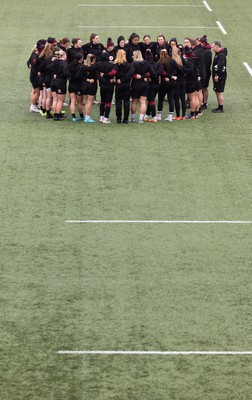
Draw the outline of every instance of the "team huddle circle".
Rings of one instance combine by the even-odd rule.
[[[99,103],[99,123],[110,124],[111,107],[114,97],[116,120],[118,124],[122,123],[135,122],[138,114],[138,123],[165,121],[198,119],[202,114],[202,110],[207,109],[209,92],[208,88],[211,76],[218,105],[211,111],[215,113],[223,113],[224,98],[223,94],[227,77],[226,59],[227,55],[227,49],[222,47],[220,42],[216,41],[209,44],[206,35],[195,39],[187,37],[180,44],[175,37],[167,41],[164,35],[158,35],[155,42],[147,34],[141,39],[137,33],[132,33],[127,40],[121,34],[117,39],[116,43],[109,37],[105,45],[100,42],[99,34],[91,33],[88,43],[84,44],[80,38],[58,40],[52,37],[38,40],[27,63],[30,70],[30,81],[32,86],[30,112],[39,113],[43,116],[54,121],[64,121],[66,117],[63,107],[65,103],[66,93],[69,95],[71,118],[72,122],[79,120],[89,123],[97,122],[92,118],[93,105]],[[168,111],[164,118],[162,117],[165,99],[168,103]],[[100,102],[95,99],[99,89]],[[190,111],[186,114],[187,107]]]

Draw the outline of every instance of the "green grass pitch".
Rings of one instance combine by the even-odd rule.
[[[251,91],[251,77],[242,62],[252,65],[251,43],[252,1],[208,0],[212,13],[198,0],[180,0],[181,7],[143,7],[154,3],[147,0],[138,3],[139,7],[112,7],[79,7],[80,1],[13,1],[1,0],[1,98],[0,186],[1,190],[0,293],[1,361],[0,399],[8,400],[252,400],[252,356],[232,356],[88,355],[59,355],[58,350],[146,350],[169,351],[189,350],[252,351],[251,225],[107,225],[67,224],[64,220],[251,220],[251,140],[252,136]],[[223,115],[215,115],[209,110],[217,104],[210,85],[210,109],[197,121],[120,126],[115,123],[115,109],[111,111],[112,125],[72,123],[70,119],[58,124],[29,112],[30,82],[26,63],[35,42],[42,37],[80,37],[86,43],[92,30],[99,33],[103,44],[109,35],[115,40],[122,34],[128,37],[134,30],[142,36],[148,32],[154,40],[160,32],[168,38],[176,36],[181,43],[185,36],[207,35],[210,41],[219,40],[228,50],[228,79],[225,94],[225,111]],[[176,5],[175,1],[160,0],[157,4]],[[220,21],[228,34],[223,34],[215,22]],[[94,106],[94,119],[98,119],[98,106]],[[135,29],[126,26],[143,26]]]

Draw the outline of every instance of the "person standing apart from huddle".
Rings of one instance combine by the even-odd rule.
[[[212,43],[212,49],[215,54],[213,61],[212,70],[213,86],[213,90],[215,91],[218,103],[218,107],[212,110],[212,112],[217,113],[223,113],[224,111],[223,107],[224,103],[224,99],[223,94],[225,87],[227,76],[226,64],[227,50],[226,48],[222,48],[220,42],[216,41]]]

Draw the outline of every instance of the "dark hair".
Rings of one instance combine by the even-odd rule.
[[[177,47],[178,45],[178,43],[176,38],[174,37],[170,39],[169,44],[172,42],[175,42]]]
[[[82,40],[79,38],[73,38],[72,41],[73,46],[76,45],[79,40]]]
[[[151,49],[147,49],[145,53],[145,60],[149,62],[153,62],[154,58],[153,53],[152,54]]]
[[[136,38],[140,39],[140,36],[136,33],[132,33],[129,38],[129,42],[132,43],[132,40]]]
[[[89,39],[91,43],[95,37],[99,35],[96,33],[91,33],[90,38]]]
[[[59,43],[64,45],[68,43],[70,43],[70,39],[65,37],[65,38],[60,39]]]
[[[120,35],[122,36],[119,36],[117,40],[117,41],[118,46],[121,41],[125,41],[125,40],[124,36]]]

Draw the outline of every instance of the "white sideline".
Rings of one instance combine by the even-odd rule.
[[[135,26],[137,25],[132,26],[112,25],[80,25],[82,26],[77,26],[77,28],[116,28],[133,28],[131,29],[138,28],[148,28],[155,29],[159,28],[177,29],[219,29],[219,27],[203,26],[166,26],[162,26],[158,25],[152,26],[148,25],[144,26]]]
[[[220,29],[224,35],[227,35],[227,33],[220,21],[216,21],[217,24]]]
[[[203,1],[203,3],[207,9],[208,11],[212,12],[212,10],[208,4],[207,1]]]
[[[172,5],[158,4],[135,4],[78,4],[79,7],[85,6],[86,7],[131,7],[140,7],[138,8],[145,7],[205,7],[202,5],[188,5],[170,4]]]
[[[252,355],[252,351],[115,351],[109,350],[110,351],[100,350],[87,351],[89,350],[79,351],[61,350],[57,352],[58,354],[81,355]]]
[[[74,224],[79,224],[83,223],[90,224],[252,224],[252,221],[233,220],[65,220],[65,223]]]
[[[251,76],[252,76],[252,69],[247,62],[243,62],[243,64],[246,68]]]

